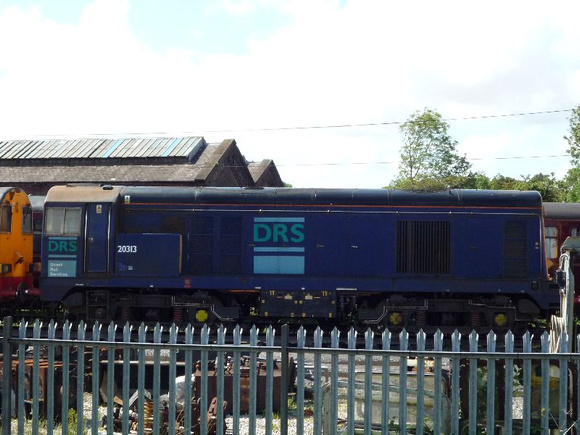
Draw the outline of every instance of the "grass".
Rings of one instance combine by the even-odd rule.
[[[34,435],[33,421],[30,419],[24,419],[24,423],[22,433],[19,429],[19,423],[18,418],[13,418],[11,421],[11,432],[15,434],[24,435]],[[85,394],[84,419],[84,424],[85,428],[82,433],[85,434],[90,434],[91,430],[87,427],[90,421],[92,408],[91,406],[92,400],[92,394]],[[69,409],[68,416],[68,435],[78,435],[77,422],[78,424],[77,412],[73,409]],[[43,435],[48,434],[48,424],[46,420],[43,419],[38,421],[38,434]],[[63,428],[62,424],[55,424],[53,428],[53,433],[58,435],[63,433]],[[99,414],[100,415],[104,412],[100,409]]]

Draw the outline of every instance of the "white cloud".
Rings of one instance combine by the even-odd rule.
[[[242,16],[255,9],[254,2],[247,0],[223,0],[214,2],[208,6],[215,11],[224,11],[228,13],[233,15]]]
[[[336,1],[296,2],[265,2],[270,7],[280,7],[293,17],[293,24],[283,27],[266,39],[250,39],[246,55],[215,54],[203,57],[197,47],[156,51],[139,41],[129,26],[128,13],[140,3],[127,0],[96,0],[85,9],[78,25],[63,25],[43,17],[39,8],[25,11],[15,7],[0,10],[0,138],[19,138],[37,135],[78,135],[123,133],[192,132],[215,142],[233,136],[248,159],[274,158],[284,180],[298,186],[384,187],[396,174],[400,139],[398,126],[267,131],[248,131],[278,127],[309,126],[404,121],[414,111],[429,107],[450,118],[570,108],[578,104],[580,91],[580,31],[574,19],[580,11],[575,2],[565,3],[566,10],[533,2],[489,2],[479,8],[464,2],[350,2],[341,8]],[[513,176],[543,172],[564,174],[567,159],[492,160],[507,155],[549,155],[566,151],[561,138],[567,131],[567,113],[556,115],[451,122],[451,135],[459,141],[459,151],[481,159],[473,164],[491,176],[499,172]],[[217,6],[241,17],[259,3],[248,1],[225,1]],[[389,162],[373,165],[351,163]]]

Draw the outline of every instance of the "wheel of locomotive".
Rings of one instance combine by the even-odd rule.
[[[19,305],[19,306],[24,307],[28,306],[29,304],[33,299],[30,295],[29,293],[29,289],[27,284],[23,282],[22,282],[18,284],[16,291],[16,299]]]

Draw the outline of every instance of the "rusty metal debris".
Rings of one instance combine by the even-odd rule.
[[[211,401],[207,410],[207,432],[202,434],[200,425],[203,408],[201,403],[202,379],[201,361],[196,362],[193,367],[193,373],[190,382],[186,382],[185,376],[178,376],[175,380],[175,395],[172,399],[167,393],[157,398],[152,398],[149,390],[145,390],[145,405],[142,409],[145,433],[152,433],[154,418],[158,419],[162,432],[167,433],[169,404],[173,402],[176,406],[176,433],[181,434],[206,435],[225,435],[216,433],[219,406],[223,408],[222,412],[224,433],[226,428],[225,415],[232,413],[232,405],[235,400],[239,400],[240,412],[245,413],[249,412],[251,394],[256,396],[256,412],[263,412],[266,407],[267,396],[266,385],[266,362],[258,361],[255,368],[256,380],[256,391],[250,391],[250,383],[251,361],[249,357],[242,357],[239,361],[239,398],[234,398],[234,381],[235,363],[232,358],[228,358],[224,367],[223,389],[224,401],[219,405],[217,395],[217,379],[216,360],[209,360],[206,372],[207,396]],[[273,411],[280,411],[281,369],[275,361],[272,382],[272,405]],[[122,430],[122,398],[118,396],[120,392],[115,382],[115,394],[113,399],[115,404],[114,431]],[[191,385],[191,416],[192,426],[188,431],[184,429],[185,406],[184,399],[187,385]],[[131,430],[137,430],[139,419],[137,397],[136,391],[129,402]],[[159,404],[159,415],[153,416],[153,402],[157,399]],[[295,370],[290,370],[290,384],[294,383],[296,375]],[[106,383],[103,377],[101,385],[101,394]],[[294,367],[292,360],[289,367]],[[106,401],[106,396],[100,396]]]

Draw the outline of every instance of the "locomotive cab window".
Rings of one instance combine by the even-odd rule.
[[[8,204],[2,204],[0,207],[0,232],[5,233],[11,233],[12,213],[12,207]]]
[[[22,209],[22,233],[25,234],[31,234],[32,232],[32,208],[29,206],[24,206]]]
[[[50,235],[59,235],[78,236],[81,232],[81,208],[52,207],[48,207],[46,211],[45,228],[45,234]]]

